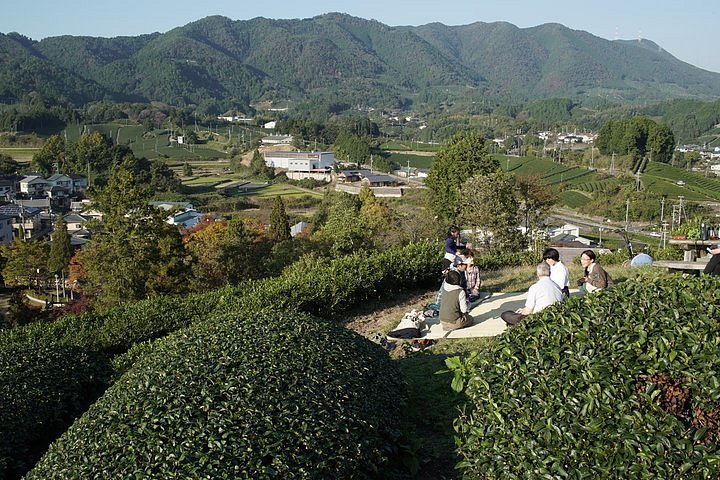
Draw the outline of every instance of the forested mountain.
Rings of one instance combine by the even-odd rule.
[[[220,16],[208,17],[161,34],[108,38],[61,36],[35,41],[14,33],[0,36],[0,102],[11,103],[34,91],[47,100],[80,104],[90,100],[159,101],[179,106],[193,104],[209,112],[244,107],[258,100],[319,100],[383,107],[401,106],[410,101],[431,103],[450,99],[472,101],[506,97],[522,101],[548,97],[596,97],[617,102],[638,102],[674,98],[706,99],[720,94],[720,74],[705,71],[678,60],[650,41],[609,41],[553,23],[522,29],[503,22],[450,26],[435,23],[417,27],[391,27],[375,21],[334,13],[307,19],[234,21]]]

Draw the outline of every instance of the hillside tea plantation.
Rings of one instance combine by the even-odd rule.
[[[400,433],[396,422],[387,421],[398,417],[406,399],[400,375],[382,348],[339,326],[301,314],[232,315],[194,326],[163,340],[124,375],[51,448],[35,468],[27,475],[27,479],[168,478],[201,478],[224,479],[249,478],[376,478],[397,447]]]
[[[717,330],[720,317],[720,281],[714,277],[684,278],[677,276],[654,278],[648,276],[616,285],[612,289],[552,306],[497,339],[487,353],[447,362],[456,372],[455,386],[465,391],[469,402],[456,423],[462,468],[467,478],[665,478],[717,478],[720,473],[720,337]]]
[[[0,332],[0,362],[2,377],[0,392],[0,477],[17,478],[35,463],[51,441],[64,430],[118,378],[147,356],[152,355],[168,334],[212,322],[217,317],[241,318],[259,330],[244,330],[252,348],[278,335],[273,329],[288,330],[274,316],[302,312],[321,313],[325,319],[342,320],[341,313],[359,302],[391,296],[395,293],[436,283],[439,279],[440,247],[432,244],[411,244],[367,255],[356,254],[332,260],[310,257],[287,269],[278,277],[253,281],[203,294],[155,298],[102,311],[64,317],[52,323],[36,323]],[[338,349],[360,370],[344,373],[340,363],[335,371],[329,365],[327,372],[338,375],[348,387],[346,398],[361,401],[367,397],[352,388],[352,374],[397,376],[382,369],[372,373],[377,346],[368,340],[333,329],[318,331],[302,330],[297,323],[312,322],[302,315],[291,322],[294,326],[286,337],[296,339],[285,345],[282,355],[274,350],[274,344],[263,347],[254,358],[259,361],[264,351],[275,351],[276,361],[297,365],[282,357],[303,343],[294,336],[304,331],[313,348]],[[160,410],[148,410],[138,425],[149,422],[167,426],[178,419],[163,418]],[[387,454],[384,445],[374,444],[366,448],[358,446],[365,453],[383,451],[372,461],[381,462]],[[391,405],[365,405],[371,409],[395,408],[395,402],[403,402],[400,392]],[[330,418],[345,426],[344,416],[334,414]],[[49,406],[39,411],[30,407],[45,404]],[[199,367],[191,371],[205,376],[204,370]],[[273,312],[273,318],[262,317],[263,312]],[[312,468],[317,468],[316,459],[310,456]],[[302,389],[297,378],[292,389]],[[404,271],[404,277],[397,279],[396,271]],[[270,368],[268,376],[281,375]],[[155,375],[149,371],[132,375]],[[307,377],[309,382],[317,382],[317,377]],[[259,382],[255,394],[263,392]],[[220,397],[205,398],[210,403]],[[194,422],[193,412],[186,420]]]

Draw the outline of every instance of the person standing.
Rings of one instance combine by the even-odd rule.
[[[577,281],[580,291],[584,294],[611,287],[613,284],[612,278],[600,265],[596,263],[596,256],[593,250],[586,250],[581,253],[580,260],[581,265],[584,269],[584,276]]]
[[[506,311],[501,314],[501,318],[509,325],[515,325],[528,315],[539,312],[556,302],[563,300],[563,295],[560,289],[556,283],[550,279],[550,267],[545,261],[536,266],[537,282],[530,286],[526,301],[525,306],[514,311]]]
[[[460,234],[460,229],[458,226],[452,225],[449,230],[448,235],[445,241],[445,251],[442,266],[442,271],[446,273],[450,266],[454,264],[458,250],[466,247],[459,244]]]
[[[439,318],[444,331],[450,331],[467,327],[473,324],[473,318],[468,312],[468,304],[464,289],[460,285],[460,278],[461,274],[456,270],[452,270],[447,273],[443,286],[442,301],[440,307]]]
[[[550,267],[550,279],[556,283],[561,290],[565,298],[569,297],[569,287],[570,281],[568,269],[566,267],[560,260],[560,256],[558,250],[554,248],[547,248],[543,253],[543,259]]]

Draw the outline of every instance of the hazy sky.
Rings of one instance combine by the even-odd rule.
[[[245,20],[261,16],[268,18],[307,18],[330,12],[341,12],[367,19],[374,19],[388,25],[421,25],[437,21],[446,25],[463,25],[475,22],[507,21],[519,27],[529,27],[551,22],[560,23],[572,29],[583,30],[606,39],[636,39],[640,37],[652,40],[680,60],[714,72],[720,72],[720,3],[716,0],[557,0],[340,0],[330,1],[308,0],[212,0],[208,1],[168,0],[119,1],[87,0],[35,0],[6,2],[0,17],[0,33],[18,32],[36,40],[59,35],[81,35],[109,37],[167,31],[211,15],[222,15],[234,20]]]

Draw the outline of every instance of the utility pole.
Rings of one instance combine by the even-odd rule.
[[[661,212],[660,221],[662,225],[664,222],[664,213],[665,197],[662,197],[661,202]]]
[[[629,211],[629,205],[630,201],[628,198],[626,201],[626,206],[625,225],[625,230],[627,233],[628,229]]]

